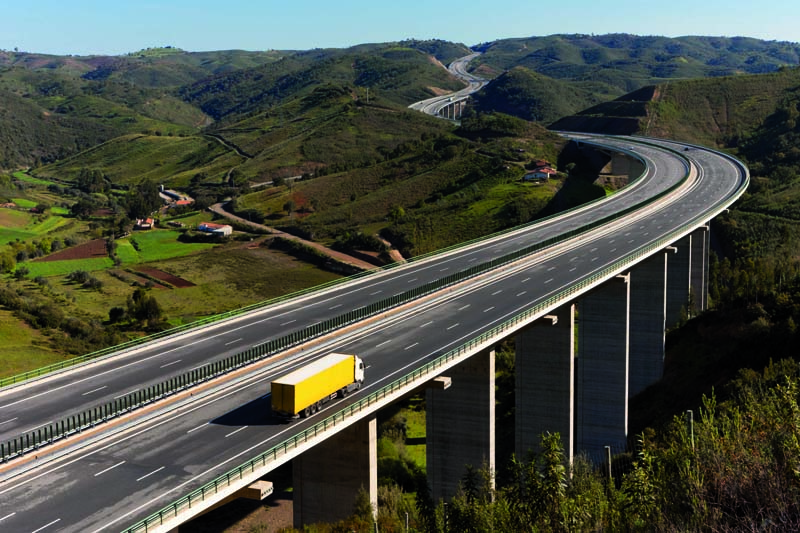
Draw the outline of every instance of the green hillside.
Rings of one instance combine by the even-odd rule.
[[[350,49],[326,49],[297,53],[270,64],[214,77],[181,89],[180,94],[184,99],[218,120],[232,115],[237,117],[266,110],[287,100],[303,96],[321,84],[345,84],[370,90],[370,100],[404,105],[431,96],[430,86],[452,91],[463,88],[463,84],[451,76],[424,53],[409,47],[394,45],[364,45]]]
[[[496,78],[483,90],[474,97],[476,109],[483,111],[496,111],[516,116],[528,120],[550,123],[562,117],[573,114],[598,102],[597,98],[592,93],[573,84],[542,75],[523,67],[516,67]]]
[[[666,79],[682,79],[723,76],[741,73],[764,73],[776,71],[781,67],[797,65],[800,60],[800,44],[795,43],[768,41],[742,37],[715,37],[693,36],[672,38],[656,36],[640,36],[624,34],[589,35],[573,34],[498,40],[474,47],[484,53],[473,67],[499,73],[517,66],[522,66],[554,78],[574,81],[582,84],[595,83],[606,84],[623,93]]]

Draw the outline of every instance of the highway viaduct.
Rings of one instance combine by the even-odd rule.
[[[94,443],[83,445],[50,462],[13,472],[0,485],[0,528],[18,531],[80,531],[120,529],[144,517],[130,531],[166,531],[246,488],[280,465],[293,460],[296,524],[339,518],[350,511],[356,490],[364,486],[374,500],[376,493],[375,417],[379,410],[411,393],[426,390],[429,479],[435,497],[451,496],[466,464],[494,466],[494,345],[515,336],[517,349],[516,450],[521,453],[536,445],[542,431],[559,431],[568,455],[623,443],[627,436],[627,400],[661,376],[665,331],[692,302],[703,310],[707,283],[708,221],[740,197],[748,182],[747,168],[726,156],[694,147],[689,151],[665,141],[642,143],[629,139],[578,137],[584,143],[601,143],[609,149],[647,162],[646,177],[606,201],[564,219],[589,216],[627,195],[662,196],[658,202],[627,212],[592,229],[419,300],[413,305],[323,339],[294,357],[303,358],[335,350],[360,353],[369,366],[366,390],[309,419],[282,426],[263,418],[268,377],[288,370],[285,365],[241,378],[206,394],[207,404],[186,403]],[[445,255],[459,263],[470,264],[470,252],[508,245],[501,240],[491,239]],[[580,323],[578,341],[574,343],[576,315]],[[668,192],[670,180],[683,183]],[[391,277],[402,278],[405,270],[399,270]],[[234,412],[240,420],[225,421]],[[524,230],[535,233],[538,225]]]

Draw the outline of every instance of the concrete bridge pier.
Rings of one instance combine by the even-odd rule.
[[[375,417],[359,421],[293,459],[293,521],[295,529],[318,522],[331,522],[343,519],[352,514],[358,491],[362,488],[368,492],[373,505],[373,512],[377,514],[377,424]]]
[[[560,307],[522,331],[515,337],[515,403],[515,453],[521,460],[531,451],[538,451],[542,433],[560,433],[566,459],[571,462],[574,451],[574,393],[575,361],[574,357],[575,321],[575,304],[569,304]]]
[[[456,494],[459,484],[469,465],[477,469],[487,466],[494,474],[495,466],[495,351],[491,349],[475,355],[445,373],[451,378],[451,385],[448,389],[428,388],[426,392],[426,449],[428,481],[434,501],[450,498]]]
[[[623,275],[611,280],[585,295],[578,301],[578,348],[576,390],[576,452],[587,452],[591,457],[601,453],[606,445],[624,446],[627,439],[629,358],[630,284],[630,275]]]
[[[691,243],[692,248],[691,255],[691,297],[693,308],[690,312],[691,316],[707,308],[708,280],[709,236],[709,227],[706,225],[695,230],[691,235],[692,238]]]
[[[690,300],[691,280],[692,235],[687,235],[666,249],[674,253],[668,254],[667,297],[667,327],[672,327],[680,323],[682,311],[687,313]]]
[[[668,252],[662,251],[635,266],[631,272],[630,289],[630,323],[629,342],[630,362],[629,395],[631,398],[660,379],[663,373],[665,350],[665,335],[667,292],[667,270]]]

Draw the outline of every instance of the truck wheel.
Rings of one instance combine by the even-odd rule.
[[[307,418],[313,414],[310,407],[308,407],[304,409],[301,414],[302,418]]]

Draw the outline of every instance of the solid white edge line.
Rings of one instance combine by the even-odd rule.
[[[9,514],[1,518],[0,517],[0,522],[9,518],[17,514],[15,513],[17,512],[13,512]]]

